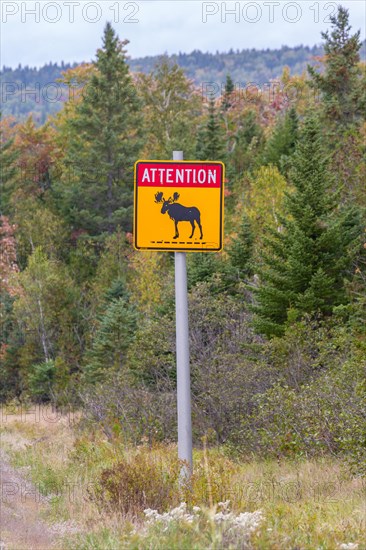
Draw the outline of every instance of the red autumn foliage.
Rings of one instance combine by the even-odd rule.
[[[16,295],[16,287],[13,280],[13,275],[19,271],[16,259],[16,242],[14,234],[15,232],[16,226],[9,223],[9,219],[5,216],[0,216],[0,278],[1,288],[6,291],[11,295]]]

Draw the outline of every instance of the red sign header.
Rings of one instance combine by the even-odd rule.
[[[137,170],[136,179],[136,183],[138,187],[169,187],[214,188],[218,188],[222,187],[223,179],[223,164],[218,162],[207,163],[193,162],[179,162],[175,161],[171,162],[152,161],[150,162],[138,162],[136,166]]]

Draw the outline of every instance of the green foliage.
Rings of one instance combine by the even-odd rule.
[[[364,183],[365,126],[361,125],[361,78],[358,67],[359,35],[350,36],[347,11],[341,7],[332,22],[333,33],[326,33],[325,72],[311,71],[313,85],[321,94],[321,101],[313,113],[315,99],[304,93],[296,99],[296,110],[285,108],[285,94],[293,84],[299,92],[307,90],[305,77],[290,77],[290,69],[285,69],[273,102],[263,94],[236,94],[236,82],[269,80],[284,57],[293,74],[316,50],[283,48],[278,52],[245,52],[248,62],[260,58],[256,69],[236,65],[245,53],[177,55],[171,58],[139,60],[141,71],[149,67],[149,74],[130,76],[124,45],[108,23],[94,64],[79,66],[63,75],[63,85],[79,88],[53,123],[38,127],[32,118],[14,127],[12,120],[3,121],[1,184],[5,191],[1,231],[0,279],[4,288],[0,301],[0,399],[50,400],[60,406],[82,399],[84,423],[103,431],[106,448],[116,441],[135,444],[176,441],[177,422],[173,255],[132,250],[132,167],[140,152],[147,157],[171,158],[171,150],[183,148],[186,157],[226,161],[228,185],[225,191],[227,246],[223,254],[188,254],[191,378],[194,443],[222,444],[246,455],[252,451],[262,456],[298,456],[331,453],[347,458],[355,474],[365,473],[365,399],[364,344],[366,263],[362,206],[366,205]],[[155,469],[141,456],[115,464],[114,450],[110,452],[98,497],[103,504],[127,506],[129,513],[167,497],[163,467]],[[229,74],[221,98],[212,93],[202,114],[202,98],[179,64],[192,71],[218,75],[216,83]],[[196,481],[207,493],[209,476],[200,463]],[[254,301],[257,330],[271,338],[267,341],[254,331],[251,307]],[[36,71],[18,69],[11,73],[36,77]],[[93,463],[91,442],[82,459]],[[261,78],[237,78],[245,71]],[[210,466],[213,477],[220,467]],[[124,502],[124,486],[129,496]],[[143,149],[141,135],[147,138]]]
[[[200,128],[197,136],[196,157],[199,160],[224,161],[225,157],[225,149],[223,127],[216,106],[214,97],[210,96],[208,104],[208,109],[207,118],[205,124]]]
[[[291,177],[295,190],[286,197],[287,218],[280,219],[284,229],[280,232],[272,231],[266,239],[267,250],[263,254],[263,265],[260,269],[261,283],[257,291],[258,304],[255,308],[257,315],[257,329],[269,336],[282,334],[291,309],[291,317],[300,316],[305,313],[330,315],[334,307],[347,302],[344,280],[351,277],[351,268],[357,246],[360,247],[361,223],[360,213],[357,209],[337,211],[337,195],[332,192],[332,180],[327,167],[327,161],[322,144],[318,122],[312,115],[305,122],[301,137],[293,157]]]
[[[223,95],[222,100],[222,104],[221,106],[224,111],[226,111],[231,107],[232,103],[232,95],[235,89],[235,86],[233,81],[229,73],[226,77],[225,86]]]
[[[232,142],[229,146],[228,161],[229,171],[240,176],[245,170],[250,170],[258,164],[258,156],[262,149],[264,141],[264,134],[263,129],[258,122],[255,110],[249,110],[242,114],[236,124],[231,141]]]
[[[282,174],[287,174],[289,167],[289,161],[292,154],[294,154],[296,142],[298,138],[298,117],[295,109],[291,107],[284,117],[279,119],[274,129],[272,134],[266,144],[263,154],[263,160],[265,164],[271,164],[276,166],[280,170]]]
[[[84,373],[86,381],[94,383],[102,380],[107,370],[120,370],[125,366],[127,352],[130,345],[133,340],[137,326],[137,317],[135,312],[131,306],[124,297],[111,300],[101,320],[93,341],[91,350],[88,354],[88,362],[84,369]]]
[[[55,362],[50,360],[38,364],[32,365],[28,373],[28,385],[31,398],[38,402],[46,401],[49,400],[55,376]]]
[[[254,450],[266,456],[315,456],[329,453],[342,456],[346,455],[351,463],[354,473],[365,475],[366,459],[366,422],[362,412],[365,406],[364,380],[365,376],[365,365],[355,360],[343,362],[340,367],[332,369],[297,389],[279,383],[265,393],[257,397],[253,414],[247,422],[247,444]]]
[[[121,42],[108,22],[104,30],[103,46],[97,53],[94,72],[80,102],[76,106],[75,115],[68,120],[69,136],[66,146],[65,166],[63,180],[58,189],[63,201],[63,209],[69,223],[76,229],[82,229],[93,235],[99,235],[104,232],[113,232],[119,225],[125,230],[131,230],[133,193],[132,184],[132,168],[141,146],[141,132],[140,103],[128,69],[124,47],[127,42]]]
[[[129,351],[128,364],[137,383],[161,391],[170,391],[175,384],[176,375],[175,362],[175,336],[174,313],[169,314],[151,316],[147,319],[141,319],[141,323],[139,324],[135,339]]]
[[[262,166],[256,170],[249,176],[248,187],[245,194],[243,194],[243,200],[245,207],[244,211],[250,223],[257,242],[263,241],[263,237],[267,228],[270,227],[276,230],[280,229],[281,222],[280,219],[284,212],[284,206],[285,192],[290,188],[284,176],[281,175],[276,166]]]
[[[95,258],[95,262],[96,268],[94,277],[90,276],[86,278],[91,284],[90,293],[91,307],[95,315],[105,306],[105,302],[111,299],[120,297],[124,295],[127,299],[127,287],[126,283],[128,276],[128,261],[130,253],[130,248],[125,234],[118,228],[116,232],[106,238],[102,250],[98,249],[94,252],[100,256]]]
[[[80,296],[65,266],[56,260],[49,259],[41,248],[36,248],[31,256],[29,256],[27,268],[19,276],[19,281],[21,292],[17,297],[14,306],[14,314],[23,332],[23,342],[20,350],[22,363],[24,367],[30,364],[41,362],[47,362],[59,356],[69,362],[73,369],[77,369],[81,351],[80,346],[80,338],[82,330],[82,324],[79,318],[78,304]],[[72,330],[75,325],[78,330]]]
[[[244,214],[236,236],[232,240],[227,248],[227,252],[236,277],[238,281],[245,280],[253,274],[253,267],[252,262],[253,258],[254,236],[250,222],[246,214]]]
[[[188,257],[187,273],[188,275],[188,286],[189,288],[200,282],[209,281],[218,274],[223,272],[224,266],[221,257],[216,254],[206,253],[195,253]]]
[[[67,255],[66,246],[68,242],[68,229],[64,220],[38,199],[31,197],[21,201],[14,216],[15,223],[17,224],[17,247],[18,259],[20,264],[26,264],[26,259],[37,247],[41,247],[45,254],[50,258],[58,260],[66,259]]]
[[[213,296],[210,284],[201,283],[192,289],[189,299],[190,325],[190,342],[192,389],[194,412],[193,426],[197,437],[211,432],[213,441],[220,443],[229,440],[241,414],[250,409],[250,404],[253,393],[263,390],[269,386],[271,378],[270,369],[263,363],[260,353],[253,352],[260,340],[254,333],[251,326],[251,315],[246,309],[243,294],[240,299],[223,292]]]
[[[18,398],[22,391],[22,376],[19,368],[20,360],[20,350],[23,343],[23,334],[14,314],[14,297],[10,296],[8,292],[2,290],[0,297],[0,335],[1,339],[0,350],[0,359],[1,363],[0,374],[0,401],[5,401],[15,396]]]
[[[361,78],[360,57],[359,53],[362,45],[360,41],[360,30],[353,35],[350,34],[349,16],[348,9],[338,5],[337,15],[329,17],[333,28],[331,32],[327,31],[321,34],[325,42],[324,46],[325,58],[325,70],[323,74],[318,72],[311,66],[307,67],[312,80],[312,86],[320,91],[322,95],[323,107],[327,122],[337,133],[352,124],[358,121],[366,106],[364,88],[365,80]]]

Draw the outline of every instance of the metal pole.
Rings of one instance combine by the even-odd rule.
[[[175,287],[176,309],[176,346],[177,368],[177,399],[178,421],[178,458],[184,462],[181,471],[181,483],[189,481],[193,469],[192,448],[191,400],[190,382],[189,344],[188,323],[188,303],[187,282],[186,253],[182,252],[175,252]],[[183,160],[183,151],[173,151],[173,160]]]

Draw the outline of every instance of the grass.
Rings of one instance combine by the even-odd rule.
[[[74,418],[62,417],[55,423],[29,415],[12,414],[3,419],[1,430],[2,443],[14,466],[22,468],[48,499],[50,506],[47,522],[72,522],[79,532],[66,532],[60,547],[79,550],[154,549],[191,549],[222,548],[224,541],[222,531],[208,519],[218,501],[230,500],[231,510],[237,514],[262,510],[265,519],[258,530],[251,535],[247,548],[279,550],[287,548],[308,550],[341,548],[341,544],[356,543],[359,550],[366,549],[366,480],[352,477],[341,462],[330,458],[315,460],[276,461],[239,463],[227,458],[221,448],[206,451],[196,450],[194,454],[195,472],[189,497],[190,504],[203,506],[205,520],[191,524],[173,522],[165,531],[159,524],[147,526],[139,509],[121,516],[117,504],[107,507],[95,495],[103,471],[110,470],[112,480],[116,480],[117,465],[124,464],[122,475],[136,481],[136,487],[147,487],[151,480],[144,480],[144,472],[136,466],[139,460],[146,460],[159,470],[156,480],[175,463],[176,446],[127,448],[117,439],[109,441],[96,431],[88,434],[79,432]],[[172,508],[185,497],[175,491],[171,499]],[[124,489],[126,477],[122,477],[121,498],[130,498]],[[235,541],[224,546],[235,548],[239,547]]]

